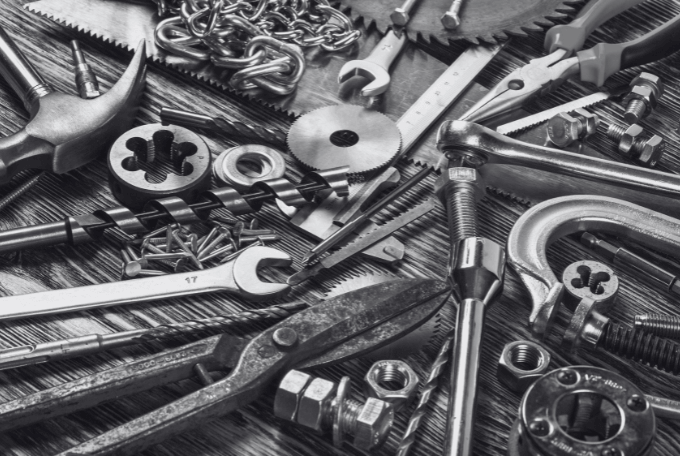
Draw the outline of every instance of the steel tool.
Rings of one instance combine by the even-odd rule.
[[[293,286],[301,283],[316,275],[323,270],[331,268],[343,261],[355,255],[391,235],[399,229],[418,219],[432,210],[435,206],[434,200],[430,199],[428,201],[406,212],[373,230],[328,256],[321,259],[312,266],[304,269],[287,278],[287,283]]]
[[[442,25],[447,29],[452,30],[456,29],[460,24],[460,20],[459,13],[463,3],[463,0],[453,0],[449,8],[441,18]]]
[[[184,296],[213,292],[230,292],[254,301],[263,301],[280,297],[289,291],[290,286],[286,284],[262,282],[257,275],[258,269],[265,266],[289,266],[293,260],[285,253],[269,247],[258,246],[244,250],[236,259],[208,269],[139,279],[132,281],[109,283],[0,298],[1,303],[0,320],[6,320],[31,316],[55,314]]]
[[[508,262],[517,273],[531,295],[532,309],[529,319],[529,327],[536,337],[544,337],[549,334],[553,319],[557,313],[564,289],[552,271],[548,263],[546,253],[549,244],[563,236],[586,230],[617,235],[676,256],[680,256],[680,221],[649,209],[618,199],[592,195],[555,198],[532,207],[517,220],[508,237],[507,244]]]
[[[150,201],[145,207],[145,212],[136,214],[124,207],[111,208],[97,211],[91,214],[68,217],[63,221],[19,228],[0,232],[0,252],[9,252],[29,248],[43,247],[63,243],[74,245],[95,240],[107,229],[115,227],[130,235],[151,231],[155,222],[163,219],[170,220],[171,224],[189,224],[205,220],[213,209],[227,208],[234,216],[258,211],[264,202],[279,199],[292,206],[298,206],[307,202],[317,191],[330,189],[341,194],[348,194],[348,185],[345,173],[347,168],[340,168],[306,174],[298,186],[284,179],[278,179],[258,183],[251,188],[249,192],[242,194],[229,187],[224,187],[206,191],[198,198],[202,201],[190,205],[178,197],[171,197]]]
[[[430,168],[423,168],[405,182],[393,190],[387,195],[355,218],[347,223],[340,229],[336,231],[310,250],[302,259],[303,264],[308,264],[314,260],[344,239],[367,220],[378,213],[391,203],[404,194],[424,179],[431,172]]]
[[[413,10],[418,0],[405,0],[400,6],[395,8],[391,14],[390,19],[394,25],[399,26],[405,26],[409,21]]]
[[[197,391],[67,451],[62,455],[131,455],[206,421],[231,412],[255,400],[281,373],[305,363],[312,368],[320,354],[334,352],[336,357],[356,357],[386,343],[389,336],[401,336],[433,316],[444,303],[444,299],[434,299],[447,293],[447,286],[441,281],[418,279],[401,279],[347,293],[298,313],[249,340],[223,335],[209,338],[133,362],[0,405],[0,430],[5,431],[94,406],[104,401],[146,390],[158,385],[190,378],[196,369],[204,371],[203,380],[213,383]],[[207,375],[212,371],[228,371],[226,378],[215,381]],[[402,316],[407,317],[386,335],[379,332],[383,328],[390,328],[394,320]]]
[[[530,144],[507,137],[478,124],[462,121],[445,121],[439,130],[438,143],[448,148],[460,149],[465,162],[471,166],[478,167],[483,175],[485,165],[515,165],[574,177],[647,193],[677,197],[680,196],[680,176],[597,158]],[[504,183],[488,182],[501,188],[505,188]]]
[[[561,83],[572,77],[578,76],[581,81],[594,83],[598,86],[602,86],[608,77],[621,70],[659,60],[677,51],[680,46],[680,16],[675,17],[657,29],[630,42],[619,44],[601,43],[588,50],[581,50],[588,35],[601,24],[612,17],[642,2],[642,0],[599,0],[588,3],[572,23],[553,27],[546,35],[545,48],[550,54],[544,57],[532,60],[526,65],[510,73],[484,97],[468,110],[461,120],[479,122],[500,114],[520,107],[535,97],[557,89]]]
[[[130,64],[124,74],[107,93],[92,100],[88,100],[54,91],[37,72],[4,30],[0,27],[0,73],[21,99],[31,118],[23,129],[0,140],[0,183],[6,183],[18,172],[30,168],[45,169],[59,174],[67,172],[88,163],[102,154],[108,145],[132,125],[145,82],[144,43],[140,43]]]
[[[273,320],[281,320],[288,317],[301,310],[308,308],[309,304],[301,301],[271,306],[266,308],[246,310],[238,313],[223,315],[209,318],[190,320],[185,322],[160,325],[150,329],[141,329],[108,334],[93,334],[31,345],[27,345],[0,350],[0,370],[8,369],[88,355],[116,348],[138,344],[155,340],[162,340],[196,334],[207,334],[218,332],[227,332],[234,329],[239,329],[252,323]]]

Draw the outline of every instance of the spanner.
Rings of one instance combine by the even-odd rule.
[[[291,288],[286,283],[271,283],[259,281],[257,269],[262,266],[289,266],[293,259],[286,253],[270,247],[259,246],[247,249],[235,259],[213,268],[128,281],[95,285],[0,298],[0,320],[6,320],[41,315],[54,314],[120,305],[203,293],[225,291],[233,293],[254,301],[260,301],[279,298]]]
[[[360,76],[371,80],[368,84],[362,88],[360,94],[365,97],[376,96],[385,92],[388,88],[390,80],[389,68],[406,44],[407,38],[405,32],[390,29],[366,58],[362,60],[353,60],[346,63],[342,67],[338,76],[338,81],[340,84],[348,80],[354,76]]]

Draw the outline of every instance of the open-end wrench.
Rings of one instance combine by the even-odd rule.
[[[258,246],[247,249],[235,259],[214,268],[122,282],[103,284],[0,298],[0,320],[5,320],[40,315],[53,314],[97,308],[212,292],[231,292],[254,301],[260,301],[279,298],[291,288],[287,284],[262,282],[258,277],[258,268],[262,266],[289,266],[293,261],[287,253],[268,247]]]

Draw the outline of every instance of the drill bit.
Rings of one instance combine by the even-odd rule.
[[[421,388],[419,401],[409,420],[408,424],[397,450],[397,456],[407,456],[411,446],[415,441],[415,435],[420,425],[421,420],[425,414],[427,406],[435,389],[437,388],[439,377],[442,373],[449,359],[448,353],[455,335],[454,330],[447,334],[439,351],[431,367],[426,381]]]
[[[193,320],[177,323],[160,325],[155,328],[135,330],[103,335],[99,334],[94,334],[44,343],[0,350],[0,370],[37,364],[55,360],[82,356],[107,350],[140,343],[208,332],[224,332],[231,329],[240,328],[244,325],[270,320],[281,320],[310,306],[303,301],[296,301],[290,303],[272,306],[262,309],[252,309],[231,315],[222,315],[210,318]]]

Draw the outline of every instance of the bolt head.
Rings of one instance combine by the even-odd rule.
[[[442,16],[441,21],[443,25],[446,29],[451,30],[456,29],[460,24],[460,19],[458,14],[451,12],[447,12]]]
[[[307,386],[312,381],[312,376],[303,372],[296,370],[290,370],[284,377],[280,383],[275,396],[274,405],[274,413],[276,417],[285,419],[289,421],[295,421],[300,401]]]
[[[640,154],[636,160],[642,165],[648,167],[654,167],[656,165],[663,155],[665,150],[665,143],[662,137],[655,135],[648,140],[644,142]]]
[[[579,138],[579,130],[580,124],[579,120],[564,112],[562,112],[550,119],[548,123],[547,129],[550,140],[558,147],[565,147],[571,144]]]
[[[376,398],[368,398],[361,410],[357,419],[356,428],[353,444],[357,448],[365,450],[370,450],[380,447],[387,439],[391,431],[394,418],[394,410],[391,404]]]
[[[401,7],[397,7],[390,16],[391,21],[398,26],[405,26],[409,22],[410,18],[409,14]]]
[[[619,152],[623,155],[627,157],[632,158],[633,153],[633,149],[636,142],[641,136],[643,132],[643,128],[637,124],[633,124],[627,128],[622,137],[619,143]]]
[[[330,417],[332,403],[336,393],[336,386],[333,382],[320,378],[315,378],[308,385],[300,399],[297,416],[297,423],[318,432],[321,432],[326,417]]]

